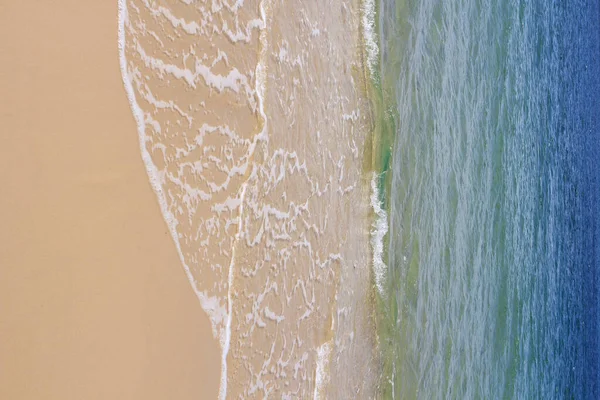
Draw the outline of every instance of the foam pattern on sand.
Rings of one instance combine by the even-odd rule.
[[[369,253],[369,183],[361,181],[362,150],[367,130],[365,104],[356,77],[362,75],[358,56],[360,5],[332,0],[325,11],[320,1],[178,1],[120,0],[120,44],[122,73],[139,132],[142,157],[188,277],[211,321],[222,350],[221,398],[291,398],[352,396],[371,389],[373,344],[366,301],[370,282]]]

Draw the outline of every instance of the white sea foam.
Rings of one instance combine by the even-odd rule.
[[[367,66],[372,78],[375,77],[375,72],[378,64],[379,48],[377,41],[375,22],[376,15],[375,0],[363,0],[362,5],[362,23],[364,44],[366,48],[367,58]]]
[[[128,13],[126,0],[118,0],[118,41],[120,65],[123,82],[128,98],[130,106],[136,122],[139,138],[141,155],[147,171],[151,185],[158,199],[160,207],[172,237],[176,245],[177,250],[188,279],[193,283],[195,281],[185,260],[179,244],[178,235],[176,230],[177,220],[168,208],[164,193],[161,186],[161,178],[157,168],[146,148],[145,144],[148,140],[145,130],[145,124],[144,113],[137,102],[132,82],[132,78],[128,72],[125,51],[125,24],[128,19]],[[219,307],[215,307],[212,300],[197,289],[196,284],[192,286],[204,309],[210,310],[209,316],[213,317],[214,313],[221,314]]]
[[[325,397],[323,392],[329,380],[328,370],[330,359],[331,352],[332,348],[332,343],[329,341],[318,347],[317,352],[317,356],[316,379],[313,399],[316,400],[327,398]]]
[[[371,182],[371,205],[376,216],[371,233],[371,242],[373,254],[373,272],[377,288],[382,297],[384,294],[384,286],[387,267],[383,259],[384,239],[388,231],[388,224],[387,213],[382,207],[382,203],[379,197],[379,189],[377,183],[379,178],[378,174],[374,173]]]
[[[133,85],[134,77],[128,72],[125,50],[126,45],[125,28],[128,18],[127,0],[118,0],[118,41],[120,65],[123,82],[128,98],[130,106],[136,122],[142,158],[145,165],[150,182],[159,202],[160,208],[168,227],[187,277],[203,309],[211,320],[214,336],[218,335],[222,351],[222,365],[221,382],[219,392],[219,399],[225,399],[227,387],[227,355],[229,348],[231,324],[231,289],[229,293],[227,310],[223,308],[218,298],[206,294],[198,289],[198,285],[187,263],[181,248],[179,235],[177,231],[178,220],[169,209],[162,185],[164,179],[152,159],[145,145],[150,139],[146,132],[146,122],[143,111],[137,102]],[[228,282],[231,288],[233,278],[233,265],[235,253],[235,247],[232,253]],[[216,328],[226,321],[226,328],[218,334]],[[245,186],[242,186],[240,208],[242,208]],[[145,54],[139,54],[146,60]]]
[[[228,293],[227,297],[228,305],[228,311],[225,329],[225,335],[222,347],[222,361],[221,378],[219,396],[219,400],[225,400],[227,392],[227,358],[230,348],[233,307],[233,298],[234,276],[236,249],[243,231],[243,223],[244,203],[247,187],[247,181],[242,184],[239,204],[240,204],[238,231],[236,235],[232,251],[228,277]],[[267,118],[264,109],[264,97],[266,74],[264,70],[264,62],[268,45],[267,41],[266,22],[265,0],[260,3],[261,22],[260,27],[261,31],[260,38],[261,48],[259,60],[256,67],[255,74],[255,89],[258,100],[258,109],[263,121],[263,125],[262,129],[255,137],[250,147],[249,154],[252,154],[259,140],[268,140],[268,129]],[[250,161],[246,159],[246,165]]]
[[[353,293],[366,293],[368,268],[357,272],[356,264],[368,265],[369,244],[362,229],[347,229],[361,224],[368,208],[367,195],[360,188],[360,149],[365,139],[353,81],[346,68],[357,47],[347,42],[344,17],[338,16],[335,24],[320,14],[318,0],[310,0],[305,10],[295,10],[270,0],[259,0],[257,6],[237,14],[243,3],[213,2],[208,5],[180,0],[192,8],[163,7],[146,0],[119,0],[119,51],[123,81],[137,125],[142,157],[163,214],[190,283],[210,319],[221,349],[221,371],[219,398],[256,396],[290,398],[321,398],[332,393],[348,393],[334,384],[347,374],[329,361],[353,358],[357,352],[344,352],[354,342],[355,322],[363,305],[355,305]],[[339,301],[348,312],[343,327],[331,326],[332,338],[325,344],[316,328],[333,316]],[[314,62],[323,67],[316,70],[303,68]],[[365,374],[356,368],[351,375],[364,378]],[[275,110],[267,124],[266,108]],[[349,291],[338,301],[339,288]],[[360,212],[346,214],[359,204]],[[358,18],[352,20],[357,30],[360,23]],[[297,18],[302,24],[288,24]],[[213,15],[222,9],[226,15]],[[348,15],[359,16],[353,9]]]

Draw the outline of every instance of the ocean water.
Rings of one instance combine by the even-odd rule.
[[[382,92],[382,116],[392,128],[393,144],[380,150],[380,158],[390,157],[392,161],[380,163],[381,198],[390,226],[384,239],[386,268],[379,297],[380,316],[378,329],[383,368],[378,397],[389,399],[600,399],[598,356],[599,179],[600,51],[600,10],[598,1],[486,0],[383,0],[378,3],[379,65],[372,77]]]

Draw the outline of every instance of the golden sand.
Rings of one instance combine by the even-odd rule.
[[[6,2],[0,6],[0,119],[2,130],[0,153],[0,322],[0,399],[179,399],[216,398],[219,380],[219,349],[208,321],[187,281],[142,164],[134,121],[123,89],[117,51],[117,1],[89,1],[65,0],[58,2]]]

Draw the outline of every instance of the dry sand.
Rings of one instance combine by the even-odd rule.
[[[1,130],[0,167],[0,399],[161,399],[216,398],[219,380],[219,348],[211,333],[210,325],[188,283],[147,178],[140,156],[135,126],[121,82],[117,44],[117,1],[63,0],[59,2],[3,2],[0,6],[0,122]]]

